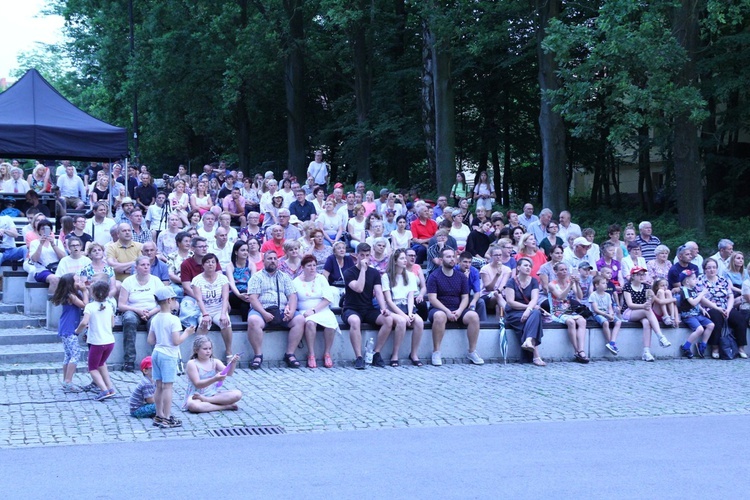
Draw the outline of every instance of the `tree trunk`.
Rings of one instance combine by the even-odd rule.
[[[351,40],[352,44],[355,85],[355,100],[358,130],[358,142],[356,164],[357,179],[367,181],[371,179],[370,167],[371,145],[371,131],[369,121],[372,96],[372,71],[370,57],[369,31],[371,24],[371,19],[366,23],[362,22],[356,23],[353,29]],[[364,13],[367,8],[367,2],[360,1],[358,7]]]
[[[565,138],[565,127],[561,116],[553,111],[550,101],[542,95],[539,119],[541,142],[543,184],[542,189],[542,205],[556,213],[566,209],[568,204]],[[536,0],[538,23],[536,30],[537,37],[538,75],[541,92],[559,89],[559,82],[555,74],[557,67],[552,53],[545,53],[541,45],[546,33],[545,29],[549,21],[560,14],[561,4],[560,0]]]
[[[436,187],[438,193],[449,193],[456,175],[455,122],[454,95],[451,76],[452,55],[448,43],[437,38],[431,31],[429,39],[432,54],[435,124]]]
[[[702,171],[698,151],[698,126],[690,121],[688,113],[675,117],[674,130],[674,163],[677,191],[678,221],[681,227],[697,229],[702,234],[705,229],[705,217],[703,195]],[[687,53],[688,60],[684,65],[678,83],[681,86],[697,85],[696,57],[698,53],[699,35],[699,14],[695,0],[680,0],[680,5],[673,10],[673,31],[678,41]]]
[[[504,115],[503,122],[503,141],[504,145],[502,191],[496,191],[502,193],[501,205],[509,207],[511,203],[510,198],[510,185],[512,178],[511,170],[512,164],[512,152],[511,143],[512,139],[511,132],[511,123],[512,119],[510,111],[510,91],[506,88],[504,92],[504,102],[503,111]]]
[[[305,0],[284,0],[284,6],[288,21],[288,31],[285,35],[284,48],[286,52],[284,64],[284,75],[287,115],[287,144],[288,156],[287,167],[292,174],[298,176],[304,174],[306,167],[306,153],[304,98],[304,58],[302,46],[304,42],[304,22],[302,8]]]
[[[491,156],[493,176],[494,187],[496,195],[496,202],[503,205],[502,192],[502,182],[500,166],[500,162],[497,142],[493,143],[492,156]]]
[[[648,126],[642,126],[638,132],[638,162],[639,174],[638,191],[641,201],[641,206],[644,211],[649,214],[653,212],[653,187],[650,169],[650,152],[651,142],[649,136],[649,130]]]
[[[426,19],[423,23],[422,71],[422,85],[421,89],[422,115],[422,122],[424,137],[428,170],[430,174],[431,185],[437,186],[436,173],[436,160],[435,127],[436,119],[435,115],[434,82],[434,68],[433,53],[431,49],[434,42],[432,33],[429,28]],[[445,194],[449,193],[450,187],[448,191],[444,191]],[[442,192],[438,189],[438,194]]]

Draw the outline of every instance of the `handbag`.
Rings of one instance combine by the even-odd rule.
[[[270,313],[275,317],[266,323],[266,325],[273,326],[279,326],[284,323],[283,314],[280,308],[280,291],[278,279],[278,275],[275,275],[277,295],[277,305],[265,308],[266,312]]]
[[[738,345],[734,336],[728,324],[728,321],[725,320],[721,336],[719,342],[719,348],[720,358],[724,360],[731,360],[738,356]]]

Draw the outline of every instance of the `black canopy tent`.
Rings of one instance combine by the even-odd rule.
[[[34,69],[30,69],[23,77],[0,96],[0,157],[9,158],[60,159],[94,161],[108,161],[128,157],[127,129],[113,126],[95,118],[73,105],[59,93]]]

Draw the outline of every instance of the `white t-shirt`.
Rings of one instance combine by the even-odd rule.
[[[85,226],[84,232],[92,237],[93,241],[98,243],[104,246],[111,242],[112,242],[110,231],[112,227],[116,224],[113,219],[105,217],[101,223],[96,222],[95,218],[88,219]]]
[[[413,238],[412,232],[410,230],[405,230],[403,237],[396,231],[392,231],[390,234],[393,249],[406,249],[410,248],[411,239]]]
[[[201,227],[197,228],[198,235],[206,239],[208,244],[209,248],[214,246],[216,242],[215,229],[219,226],[215,225],[211,231],[208,231]]]
[[[149,229],[153,231],[162,231],[166,229],[168,221],[167,212],[168,210],[166,206],[158,207],[155,202],[154,204],[150,205],[145,215],[145,221],[150,224]]]
[[[314,178],[316,184],[321,185],[326,184],[326,178],[328,174],[328,165],[324,162],[319,162],[311,161],[308,167],[307,172],[308,177],[311,176]]]
[[[59,262],[59,259],[52,245],[57,245],[65,254],[65,250],[63,245],[57,238],[54,242],[43,246],[40,254],[38,262],[43,268],[52,263]],[[41,240],[38,239],[30,242],[28,255],[31,256],[37,251]]]
[[[390,291],[393,301],[397,303],[407,300],[408,294],[411,291],[415,296],[419,293],[418,282],[418,278],[410,273],[409,280],[409,284],[405,285],[403,282],[403,278],[400,274],[396,278],[396,285],[391,287],[388,274],[384,273],[381,277],[381,282],[383,291]]]
[[[15,224],[12,218],[4,215],[0,217],[0,229],[7,231],[11,229],[15,229]],[[15,238],[8,234],[4,232],[1,247],[4,248],[15,248]]]
[[[102,303],[94,301],[86,305],[84,309],[84,314],[89,314],[89,323],[87,337],[87,343],[94,345],[104,345],[113,344],[115,341],[112,331],[112,327],[114,311],[110,302],[106,300]],[[100,310],[103,304],[104,308]]]
[[[153,316],[150,327],[150,331],[154,333],[156,340],[154,350],[171,357],[175,358],[179,358],[179,348],[175,346],[172,340],[172,333],[182,331],[182,326],[178,317],[167,313],[161,312]]]
[[[164,286],[161,280],[155,276],[150,275],[148,282],[144,285],[138,283],[136,274],[128,277],[122,282],[122,288],[128,292],[128,305],[137,309],[146,310],[150,310],[155,308],[157,304],[154,295],[156,291]]]
[[[77,259],[74,259],[70,256],[65,256],[59,261],[58,268],[55,274],[60,277],[66,274],[71,273],[78,275],[82,269],[91,263],[91,261],[87,256],[82,256]]]
[[[462,224],[462,227],[459,229],[452,225],[449,233],[456,241],[457,246],[462,249],[466,246],[467,239],[469,235],[471,230],[467,224]]]
[[[213,283],[208,282],[202,273],[192,280],[191,285],[198,287],[201,291],[204,306],[209,315],[213,316],[220,313],[222,309],[222,289],[224,285],[228,285],[228,279],[223,274],[218,273]]]

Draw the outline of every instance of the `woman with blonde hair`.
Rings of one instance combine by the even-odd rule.
[[[518,250],[515,256],[517,261],[523,257],[525,257],[532,261],[532,265],[531,276],[536,279],[539,280],[538,272],[542,265],[544,265],[547,261],[546,254],[537,247],[536,239],[533,233],[524,233],[519,242]]]
[[[33,169],[32,173],[27,176],[27,181],[31,189],[37,192],[38,194],[47,193],[51,191],[50,174],[49,169],[45,166],[41,164],[37,164],[37,166]]]

